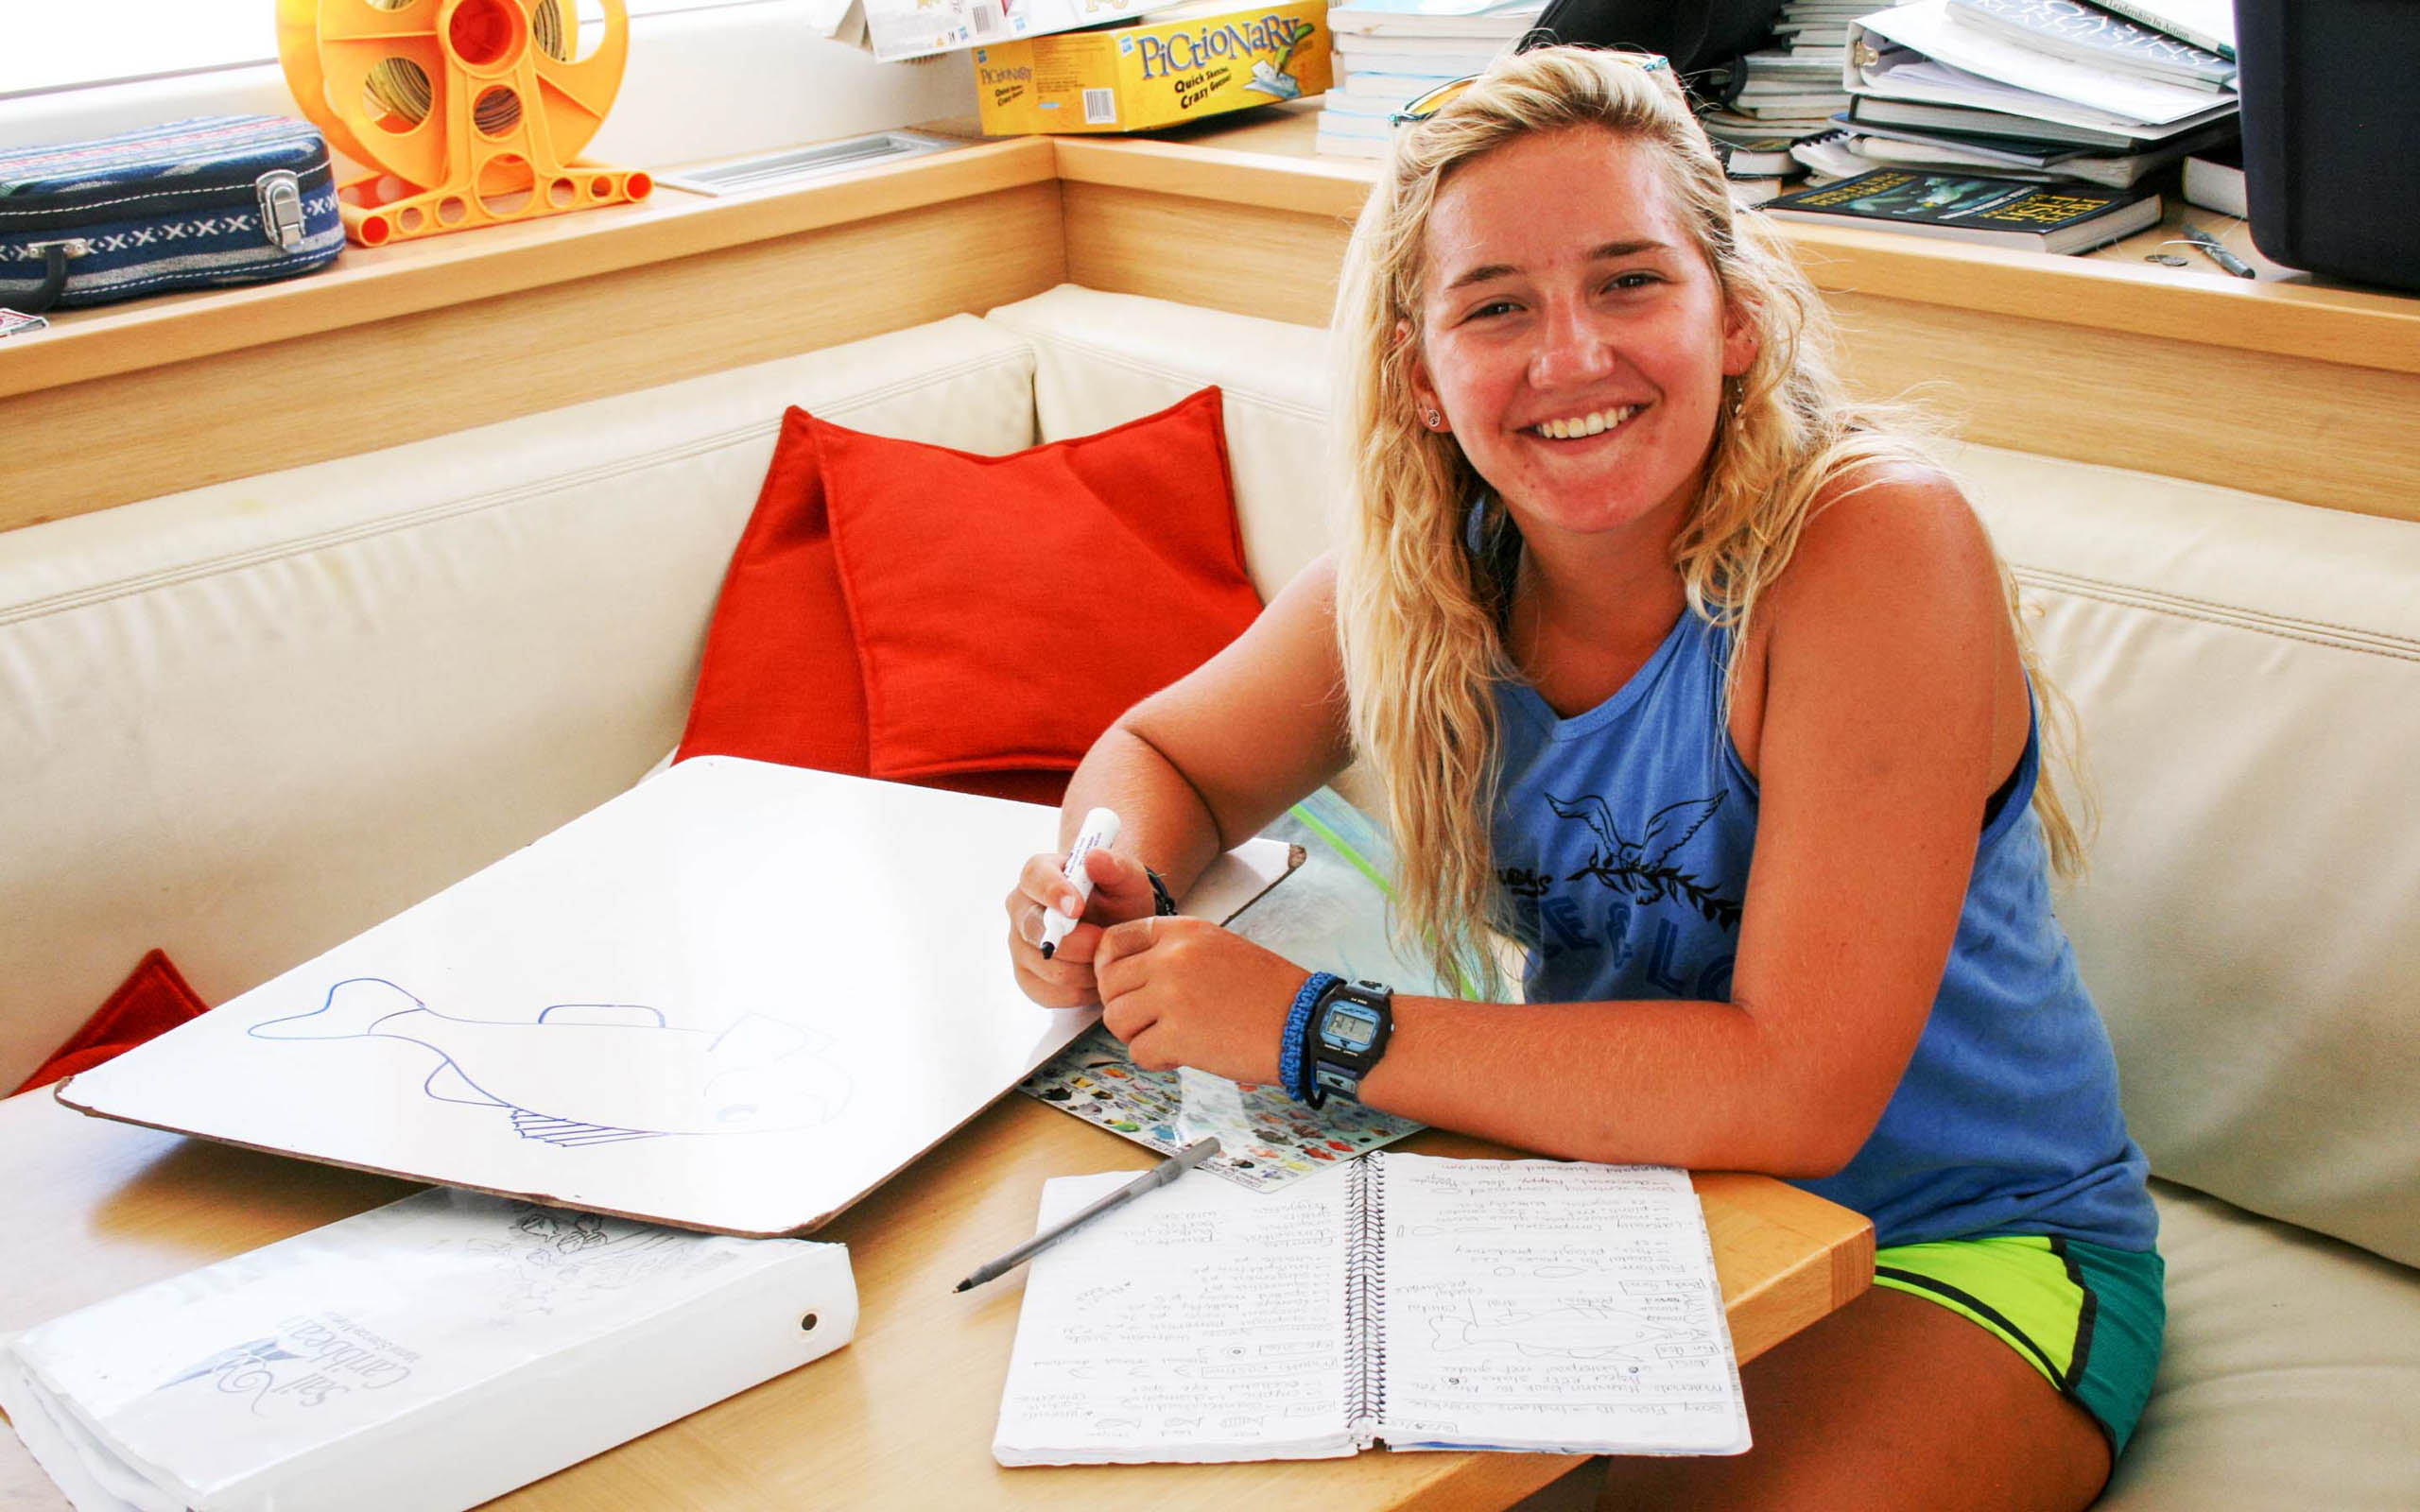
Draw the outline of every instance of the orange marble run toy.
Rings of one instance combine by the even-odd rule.
[[[578,157],[602,123],[620,83],[629,45],[623,0],[277,0],[280,61],[298,104],[333,147],[369,171],[338,184],[340,213],[351,239],[362,247],[646,198],[654,187],[648,173],[581,163]]]

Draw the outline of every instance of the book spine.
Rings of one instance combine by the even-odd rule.
[[[1347,1240],[1346,1273],[1347,1336],[1352,1347],[1347,1380],[1346,1419],[1356,1447],[1367,1449],[1381,1431],[1385,1418],[1386,1344],[1385,1233],[1385,1152],[1373,1152],[1353,1162],[1348,1173],[1352,1182],[1350,1200],[1351,1227]]]
[[[2233,38],[2219,36],[2186,24],[2178,18],[2163,13],[2160,6],[2144,4],[2139,0],[2095,0],[2102,8],[2154,31],[2177,38],[2187,43],[2213,53],[2229,61],[2238,61]]]

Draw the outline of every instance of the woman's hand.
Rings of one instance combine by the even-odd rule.
[[[1201,919],[1148,917],[1104,930],[1090,949],[1090,969],[1105,1009],[1103,1022],[1127,1046],[1134,1064],[1149,1072],[1187,1066],[1244,1082],[1273,1084],[1278,1079],[1280,1041],[1293,998],[1309,974],[1281,956]]]
[[[1093,850],[1084,862],[1094,888],[1088,903],[1079,904],[1076,887],[1063,876],[1065,854],[1038,854],[1028,859],[1006,902],[1011,925],[1009,944],[1019,988],[1037,1004],[1051,1008],[1088,1006],[1102,1001],[1095,982],[1094,958],[1104,926],[1152,916],[1156,900],[1143,866],[1106,848]],[[1046,910],[1072,913],[1081,906],[1080,920],[1046,959],[1041,951]]]

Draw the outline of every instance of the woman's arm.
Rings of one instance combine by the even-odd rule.
[[[1945,480],[1894,475],[1842,499],[1808,524],[1791,567],[1768,593],[1754,678],[1759,729],[1746,754],[1760,773],[1759,824],[1730,1000],[1502,1006],[1398,998],[1394,1040],[1361,1089],[1366,1101],[1391,1111],[1552,1155],[1817,1176],[1839,1169],[1866,1140],[1896,1085],[1925,1023],[1960,917],[1986,799],[2024,744],[2025,694],[1996,562],[1973,512]],[[1099,965],[1108,1022],[1147,1067],[1189,1063],[1245,1080],[1273,1080],[1288,981],[1217,938],[1166,922],[1112,932]]]
[[[1150,866],[1180,894],[1220,852],[1241,843],[1342,768],[1351,753],[1334,620],[1335,564],[1324,556],[1297,576],[1234,643],[1184,679],[1133,707],[1097,741],[1071,780],[1063,805],[1060,856],[1032,857],[1009,900],[1012,952],[1023,988],[1039,1002],[1060,1007],[1097,1000],[1090,959],[1102,924],[1150,915],[1153,900],[1141,868]],[[1105,806],[1121,816],[1116,844],[1089,862],[1095,891],[1083,924],[1045,962],[1034,941],[1039,908],[1072,904],[1075,896],[1058,868],[1085,813]]]

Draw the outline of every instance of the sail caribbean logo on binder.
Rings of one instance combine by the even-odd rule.
[[[977,48],[976,64],[981,128],[987,135],[1145,130],[1253,105],[1322,94],[1333,80],[1324,0],[1298,2],[1098,31],[1049,35]]]

